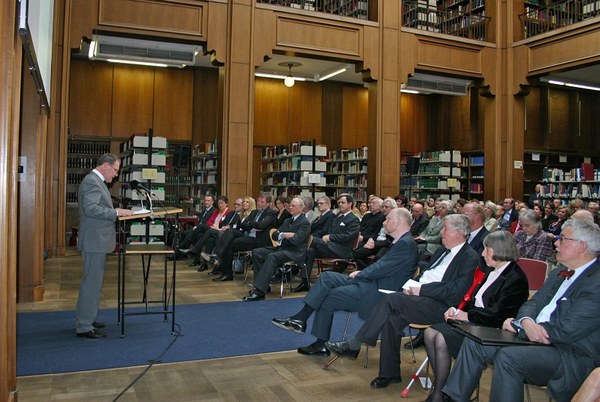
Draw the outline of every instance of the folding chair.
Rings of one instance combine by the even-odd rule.
[[[284,297],[283,296],[284,285],[286,284],[291,291],[291,276],[300,271],[300,268],[296,262],[292,261],[288,261],[278,268],[281,275],[280,290],[280,298]],[[307,246],[307,250],[311,245],[313,240],[313,236],[309,235]]]
[[[348,312],[348,315],[344,329],[343,335],[342,339],[345,340],[347,336],[347,332],[349,327],[349,325],[353,312]],[[324,364],[323,369],[326,370],[340,357],[337,355],[335,355],[332,357]],[[368,353],[369,347],[367,344],[365,354],[364,369],[368,368]]]
[[[538,290],[542,287],[547,277],[549,268],[548,263],[544,261],[527,258],[518,258],[517,263],[521,268],[526,275],[528,280],[530,297]]]

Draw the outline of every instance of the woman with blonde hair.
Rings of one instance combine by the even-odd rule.
[[[484,225],[485,227],[490,233],[496,231],[498,224],[498,222],[496,218],[497,212],[496,204],[489,200],[484,203],[485,220]]]

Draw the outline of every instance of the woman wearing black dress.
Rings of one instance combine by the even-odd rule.
[[[497,231],[488,235],[484,241],[484,250],[482,254],[488,267],[492,268],[481,283],[473,292],[473,297],[460,311],[451,306],[444,316],[446,320],[453,319],[471,322],[475,324],[500,328],[507,317],[515,317],[521,305],[527,300],[529,293],[526,275],[516,263],[519,255],[514,238],[506,231]],[[433,370],[435,379],[433,389],[426,401],[443,401],[442,389],[450,372],[451,362],[451,357],[456,358],[464,337],[456,331],[448,323],[440,323],[426,329],[424,337],[425,345]]]

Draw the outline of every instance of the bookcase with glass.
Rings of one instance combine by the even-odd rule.
[[[460,151],[450,150],[452,151],[431,151],[401,155],[400,178],[400,188],[402,193],[409,197],[416,197],[420,199],[426,199],[432,196],[436,198],[453,200],[454,201],[460,198],[461,170],[459,166],[462,161]],[[416,173],[411,172],[408,168],[411,160],[418,159],[418,169]]]
[[[362,147],[354,149],[350,149],[332,150],[328,152],[327,168],[326,175],[327,194],[336,198],[343,193],[349,193],[358,201],[366,201],[368,197],[367,190],[367,165],[368,147]]]

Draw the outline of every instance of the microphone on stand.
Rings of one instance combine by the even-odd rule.
[[[151,189],[148,188],[142,185],[139,181],[135,180],[131,180],[129,184],[132,189],[145,191],[146,192],[152,195],[154,195]]]

